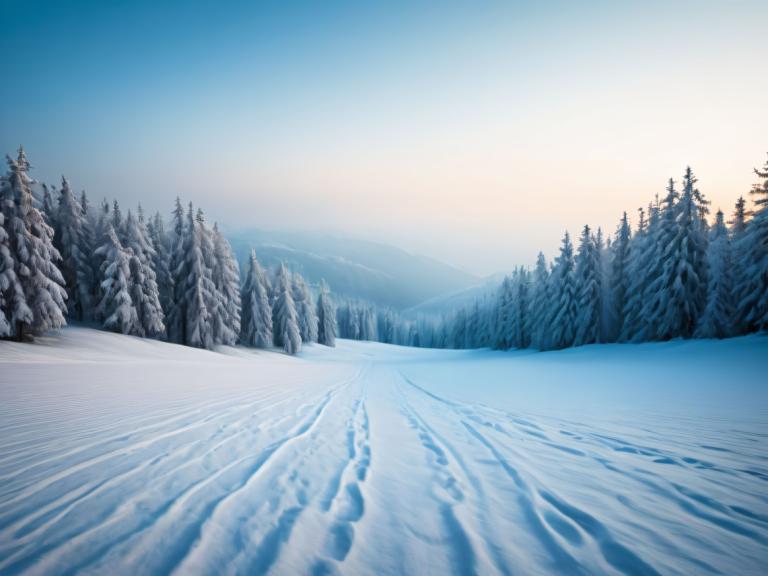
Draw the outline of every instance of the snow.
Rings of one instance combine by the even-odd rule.
[[[298,357],[233,347],[211,352],[79,328],[69,328],[34,345],[0,342],[0,574],[166,574],[274,573],[283,574],[522,574],[623,574],[764,573],[768,560],[768,467],[766,463],[768,337],[755,336],[722,341],[675,341],[661,344],[600,345],[549,353],[427,350],[339,340],[337,349],[306,345]]]

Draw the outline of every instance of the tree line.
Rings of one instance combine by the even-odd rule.
[[[218,345],[242,344],[259,348],[280,347],[290,354],[297,353],[305,341],[335,346],[337,316],[328,286],[322,282],[316,300],[303,277],[281,265],[272,277],[260,265],[253,250],[242,278],[231,247],[216,225],[209,226],[201,209],[184,208],[178,197],[168,231],[159,213],[148,219],[141,209],[123,214],[117,201],[92,207],[84,191],[77,197],[64,177],[59,188],[42,185],[42,197],[36,196],[25,151],[21,147],[16,158],[7,157],[8,171],[0,179],[0,337],[22,339],[65,325],[68,319],[95,324],[107,330],[142,337],[162,339],[184,345],[210,349]]]
[[[550,265],[540,252],[533,270],[519,266],[502,283],[495,298],[477,302],[438,322],[424,322],[419,330],[422,346],[461,348],[492,347],[497,349],[528,348],[551,350],[602,342],[638,342],[663,341],[675,338],[722,338],[768,330],[768,162],[754,173],[764,182],[755,184],[750,193],[753,199],[751,211],[743,197],[738,199],[729,222],[721,210],[716,211],[713,223],[708,221],[709,203],[697,186],[697,180],[690,168],[686,168],[680,187],[670,178],[664,197],[639,210],[637,226],[632,231],[625,211],[613,236],[605,239],[600,229],[595,232],[587,225],[580,231],[577,248],[566,231],[558,255]]]

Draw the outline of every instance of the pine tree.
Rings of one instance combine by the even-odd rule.
[[[706,305],[696,327],[695,336],[699,338],[724,338],[732,334],[732,324],[734,308],[732,298],[732,268],[731,243],[722,211],[717,211],[716,221],[710,232],[710,239],[707,253],[708,267],[708,285]]]
[[[93,320],[99,289],[99,268],[95,266],[97,258],[94,253],[96,248],[96,239],[90,205],[85,191],[83,189],[79,200],[81,216],[80,253],[83,258],[81,270],[82,285],[88,292],[88,304],[83,311],[83,320]]]
[[[98,302],[101,297],[100,283],[101,273],[104,261],[104,257],[97,252],[97,248],[109,242],[108,234],[111,227],[111,209],[109,204],[106,199],[103,199],[99,207],[90,214],[89,218],[93,231],[92,251],[90,261],[94,282],[91,297],[94,303]],[[94,310],[94,319],[102,323],[104,318],[100,317],[98,311]]]
[[[125,334],[140,334],[141,330],[138,314],[131,298],[130,275],[130,265],[131,253],[122,246],[114,229],[110,226],[107,235],[107,242],[95,251],[103,257],[101,291],[102,295],[97,309],[99,317],[104,318],[103,327],[108,330]]]
[[[610,250],[610,277],[609,284],[610,318],[608,334],[608,341],[615,341],[622,332],[624,321],[624,311],[626,307],[629,295],[631,279],[629,273],[631,265],[631,259],[634,255],[631,249],[631,231],[626,212],[624,212]]]
[[[138,219],[129,211],[124,223],[124,229],[125,247],[131,256],[129,261],[130,273],[129,283],[131,299],[138,317],[138,326],[135,334],[144,337],[157,337],[164,333],[165,329],[163,312],[153,262],[156,255],[148,233],[140,206]]]
[[[186,295],[189,272],[186,254],[187,243],[187,231],[185,227],[186,218],[179,198],[177,196],[173,213],[173,229],[171,235],[171,251],[169,268],[172,280],[172,294],[170,310],[168,314],[167,333],[169,341],[181,344],[186,344],[187,330],[186,321],[188,316]]]
[[[5,314],[13,325],[13,334],[21,341],[27,332],[38,333],[65,325],[66,311],[64,281],[57,264],[62,258],[53,245],[53,230],[45,221],[43,215],[33,204],[32,181],[28,174],[30,166],[21,147],[16,160],[7,157],[9,172],[3,180],[0,195],[5,229],[9,239],[8,245],[17,282],[11,287],[11,297],[4,299],[11,304]]]
[[[293,273],[292,294],[296,308],[299,325],[300,334],[303,342],[308,342],[317,341],[318,335],[318,319],[310,291],[303,277],[297,273]]]
[[[494,317],[494,341],[493,348],[500,350],[504,350],[508,349],[512,346],[510,330],[510,319],[512,314],[513,286],[512,279],[506,275],[500,286],[498,291]]]
[[[336,311],[331,300],[328,286],[323,279],[320,284],[320,291],[317,302],[317,309],[318,327],[317,342],[326,346],[335,347],[336,331]]]
[[[627,273],[629,280],[626,301],[623,311],[622,327],[618,340],[622,342],[637,342],[646,338],[647,322],[644,314],[646,293],[653,278],[652,266],[657,261],[656,257],[657,247],[656,239],[660,220],[658,203],[649,207],[647,220],[643,208],[639,209],[639,218],[637,230],[630,243],[630,250],[632,257],[628,263]]]
[[[549,291],[548,287],[549,277],[549,273],[544,255],[539,251],[533,275],[533,285],[528,314],[530,321],[531,345],[538,349],[544,349],[547,345],[548,330],[547,315],[549,307]]]
[[[548,316],[551,329],[551,337],[548,348],[559,349],[571,346],[576,336],[577,320],[577,300],[575,270],[573,250],[569,235],[566,231],[562,243],[560,254],[556,259],[552,274],[552,293],[551,308]]]
[[[273,344],[272,313],[266,276],[256,257],[255,251],[251,250],[248,268],[242,290],[242,316],[240,340],[244,345],[260,348],[270,348]]]
[[[57,217],[57,202],[54,201],[53,196],[49,187],[46,183],[42,183],[43,194],[41,211],[46,223],[55,230]],[[54,194],[56,191],[54,187]]]
[[[62,257],[60,268],[64,279],[68,297],[68,309],[71,317],[77,320],[82,320],[86,319],[93,307],[92,295],[94,288],[91,283],[92,275],[88,254],[81,251],[86,244],[84,237],[82,206],[75,198],[66,178],[62,177],[61,189],[59,194],[57,214],[55,221],[54,244]]]
[[[588,225],[585,225],[583,231],[577,256],[575,273],[576,279],[577,316],[575,337],[572,345],[576,346],[595,343],[600,340],[601,315],[602,307],[601,265],[597,246]]]
[[[282,263],[278,270],[275,281],[275,291],[276,297],[273,309],[273,327],[276,346],[282,347],[287,354],[297,354],[301,348],[301,338],[298,324],[298,320],[292,295],[290,274]]]
[[[509,326],[510,344],[516,348],[521,349],[527,348],[530,344],[530,321],[528,316],[529,302],[529,281],[528,272],[522,267],[520,267],[513,272],[511,306],[508,321]]]
[[[11,257],[9,237],[5,229],[3,212],[0,209],[0,338],[7,337],[12,333],[11,310],[11,301],[7,300],[10,296],[21,293],[21,287],[15,274],[13,258]]]
[[[111,214],[111,225],[118,237],[122,243],[123,231],[123,220],[121,211],[117,200],[114,199]]]
[[[740,250],[741,262],[740,266],[741,276],[736,289],[737,307],[736,317],[739,325],[743,331],[768,330],[768,160],[762,170],[755,169],[755,174],[765,181],[761,184],[755,184],[750,193],[754,198],[755,210],[752,218],[748,223],[741,239],[736,248]]]
[[[665,206],[659,240],[659,252],[661,256],[660,273],[651,284],[648,304],[653,337],[662,340],[678,337],[690,338],[693,334],[696,323],[704,308],[706,296],[706,227],[702,223],[702,209],[696,198],[702,198],[695,187],[696,180],[690,168],[687,168],[684,178],[683,191],[678,202]]]
[[[159,301],[165,318],[168,318],[173,305],[173,291],[174,285],[173,278],[170,267],[170,256],[167,238],[162,217],[158,211],[153,218],[147,223],[147,229],[152,247],[154,251],[153,262],[159,293]]]
[[[216,311],[214,315],[214,338],[216,342],[228,345],[234,345],[237,341],[241,326],[241,304],[239,267],[232,252],[231,246],[218,229],[218,225],[214,224],[212,233],[213,255],[213,278],[217,296]]]
[[[188,274],[186,281],[181,280],[185,289],[186,309],[187,313],[185,343],[191,346],[212,349],[217,342],[214,336],[214,327],[217,295],[212,276],[212,248],[202,212],[199,209],[196,215],[190,202],[187,218],[185,252]]]

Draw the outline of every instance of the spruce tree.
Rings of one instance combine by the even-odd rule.
[[[240,277],[239,268],[229,243],[220,232],[216,223],[214,225],[211,237],[213,254],[213,266],[212,275],[217,296],[216,309],[214,316],[214,338],[218,344],[233,345],[237,342],[241,327],[241,310]]]
[[[132,256],[131,252],[123,247],[115,231],[110,225],[107,234],[107,242],[95,251],[103,258],[101,274],[101,297],[97,309],[99,317],[103,318],[103,328],[117,333],[141,335],[141,328],[137,312],[131,297],[130,262]]]
[[[273,325],[275,345],[283,348],[285,352],[292,355],[298,353],[301,349],[301,338],[299,330],[298,320],[292,295],[292,289],[290,276],[288,271],[282,263],[278,269],[275,281],[275,303],[273,309]]]
[[[269,288],[267,284],[266,275],[256,257],[255,251],[251,250],[248,267],[243,285],[241,298],[242,304],[242,316],[240,338],[240,342],[245,345],[260,348],[270,348],[273,344],[272,310],[269,298]]]
[[[184,254],[186,258],[188,274],[186,279],[181,279],[185,291],[184,296],[186,303],[186,326],[185,343],[190,346],[211,349],[218,343],[215,339],[214,328],[217,295],[212,276],[212,248],[202,211],[198,210],[196,216],[190,202],[187,218],[186,237]]]
[[[752,219],[748,222],[742,238],[737,247],[740,251],[741,263],[741,277],[736,288],[737,308],[736,318],[742,331],[768,330],[768,160],[762,170],[755,169],[755,174],[765,181],[760,184],[755,184],[750,192],[754,199],[754,211]]]
[[[154,251],[153,258],[153,266],[155,271],[159,294],[159,300],[165,318],[168,319],[173,303],[173,291],[174,283],[170,267],[170,254],[167,237],[164,226],[163,219],[158,211],[153,218],[147,224],[147,229],[152,247]]]
[[[302,276],[298,273],[293,273],[292,292],[296,308],[299,325],[300,334],[303,342],[308,342],[317,341],[318,335],[318,320],[315,307],[310,290]]]
[[[124,230],[125,246],[130,254],[130,295],[138,317],[138,328],[135,335],[146,337],[158,337],[165,332],[164,317],[153,263],[156,255],[149,236],[143,214],[140,207],[138,219],[129,211],[124,223]]]
[[[62,177],[61,189],[59,194],[58,205],[54,236],[54,244],[62,257],[60,268],[64,279],[68,297],[68,310],[71,317],[77,320],[84,320],[89,316],[93,306],[92,296],[94,288],[92,284],[92,272],[88,254],[82,251],[86,243],[84,236],[82,207],[80,203],[75,197],[66,178]]]
[[[498,290],[494,316],[494,339],[493,348],[500,350],[504,350],[508,349],[512,346],[510,330],[510,319],[512,314],[513,286],[512,280],[509,276],[505,276]]]
[[[21,287],[15,274],[14,265],[10,250],[10,240],[4,225],[4,214],[0,209],[0,338],[9,336],[12,332],[11,311],[11,306],[14,295],[22,294]]]
[[[566,232],[563,239],[559,255],[556,259],[551,278],[552,282],[552,293],[551,306],[548,316],[548,322],[550,326],[551,334],[547,347],[553,349],[559,349],[571,346],[576,336],[578,312],[578,296],[576,290],[575,264],[573,254],[573,249],[569,234]]]
[[[34,205],[32,190],[33,181],[28,174],[30,166],[21,147],[17,159],[7,158],[9,170],[2,182],[0,197],[6,232],[9,238],[8,246],[17,282],[11,288],[11,296],[4,299],[10,304],[6,315],[12,326],[13,334],[21,341],[27,333],[35,334],[64,325],[66,312],[64,280],[57,265],[61,258],[53,243],[53,229],[46,223],[42,214]]]
[[[598,249],[589,227],[585,224],[580,240],[580,244],[576,260],[575,276],[576,280],[577,315],[575,339],[572,344],[576,346],[595,343],[600,340],[601,315],[602,307],[601,265]]]
[[[540,349],[544,349],[547,344],[547,338],[549,334],[549,326],[547,322],[547,317],[549,306],[549,272],[547,266],[546,260],[543,253],[539,252],[533,274],[532,293],[530,300],[528,316],[530,320],[531,345],[535,348]]]
[[[326,346],[335,347],[336,331],[336,310],[331,300],[327,283],[323,279],[320,284],[320,291],[317,302],[318,333],[317,338],[317,342]]]
[[[624,311],[626,307],[629,295],[631,278],[629,274],[631,259],[634,255],[631,250],[631,231],[626,212],[624,212],[616,232],[614,241],[611,246],[610,253],[609,286],[610,321],[607,336],[608,341],[615,341],[623,331],[624,317]]]
[[[696,180],[690,168],[687,168],[684,176],[683,191],[678,202],[665,207],[659,239],[660,273],[652,283],[649,292],[650,318],[652,329],[652,338],[663,340],[678,337],[690,338],[693,334],[696,323],[704,308],[706,297],[706,228],[702,221],[702,207],[696,199],[702,197],[695,187]]]
[[[732,271],[731,242],[722,211],[718,211],[716,215],[716,221],[710,232],[710,238],[707,252],[708,270],[708,285],[706,305],[696,327],[695,336],[699,338],[724,338],[732,335],[732,325],[734,309],[732,297]]]
[[[58,202],[54,201],[53,194],[56,193],[55,187],[52,193],[47,183],[42,183],[43,195],[41,205],[41,211],[46,223],[55,230],[56,226],[58,208],[57,210]]]

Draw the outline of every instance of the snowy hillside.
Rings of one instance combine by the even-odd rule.
[[[252,247],[256,249],[259,260],[268,268],[273,268],[283,262],[293,270],[298,271],[314,284],[325,278],[335,293],[348,298],[355,298],[398,309],[407,308],[444,293],[469,287],[479,281],[475,276],[431,258],[412,254],[394,247],[378,243],[318,233],[298,232],[282,232],[251,229],[227,234],[232,246],[241,261],[245,260]]]
[[[493,299],[497,294],[505,275],[504,273],[498,273],[485,278],[481,282],[468,287],[442,294],[421,303],[406,310],[406,314],[412,317],[422,314],[432,316],[443,314],[451,314],[462,308],[467,308],[476,302],[485,302]]]
[[[593,346],[552,353],[424,350],[342,341],[336,349],[310,345],[298,356],[228,347],[216,353],[84,329],[69,328],[34,345],[0,342],[0,574],[181,574],[473,574],[760,574],[768,563],[768,515],[766,447],[768,436],[768,338],[756,336],[725,341],[676,341],[662,344]]]

